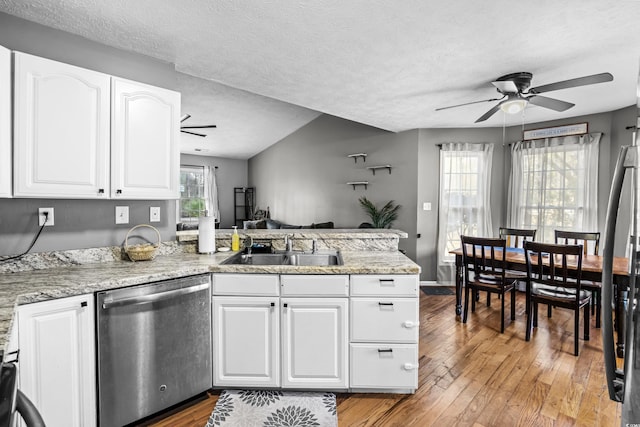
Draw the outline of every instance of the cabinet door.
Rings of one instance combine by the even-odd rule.
[[[18,322],[20,354],[20,388],[39,410],[47,426],[54,427],[83,427],[96,425],[96,397],[94,306],[92,295],[85,295],[20,306],[18,308]]]
[[[347,332],[348,298],[282,298],[283,374],[282,387],[315,389],[336,388],[348,388],[348,336]]]
[[[224,386],[278,387],[280,383],[279,358],[279,314],[277,297],[213,297],[213,304],[213,372],[213,386]]]
[[[14,197],[93,198],[108,198],[109,188],[110,77],[104,74],[26,54],[15,52],[14,136]]]
[[[112,78],[112,110],[111,173],[112,181],[111,198],[136,199],[179,199],[179,133],[180,93],[119,78]]]
[[[11,51],[1,46],[0,47],[0,197],[11,197],[11,176],[12,166],[11,143]]]

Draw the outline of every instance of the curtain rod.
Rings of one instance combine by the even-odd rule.
[[[185,167],[204,167],[208,165],[198,165],[184,164],[179,165],[182,167],[184,166]],[[218,166],[214,166],[215,169],[218,169]]]

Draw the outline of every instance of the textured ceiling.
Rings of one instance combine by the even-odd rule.
[[[526,70],[534,74],[532,86],[608,71],[614,75],[614,82],[553,92],[544,95],[575,103],[576,107],[561,113],[530,105],[525,111],[524,122],[536,122],[612,110],[635,104],[640,49],[640,0],[585,0],[518,2],[499,0],[485,2],[466,0],[307,1],[115,0],[0,0],[0,11],[86,37],[91,40],[173,62],[179,72],[204,79],[179,78],[179,86],[183,93],[183,111],[193,115],[192,123],[213,121],[220,126],[205,139],[211,156],[249,157],[315,118],[319,111],[395,132],[417,128],[519,125],[524,116],[504,116],[501,111],[481,125],[472,123],[494,104],[484,103],[436,112],[434,108],[497,97],[491,82],[503,74]],[[186,153],[195,146],[191,136],[184,144]]]

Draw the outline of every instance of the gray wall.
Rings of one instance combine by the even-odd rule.
[[[414,130],[395,134],[328,115],[323,115],[281,141],[255,156],[249,160],[249,185],[256,187],[257,206],[264,208],[269,207],[272,218],[291,224],[306,225],[319,222],[333,221],[336,228],[354,228],[369,220],[358,201],[363,195],[379,206],[392,199],[402,206],[397,220],[392,227],[409,233],[409,238],[401,240],[400,246],[411,258],[415,258],[416,212],[416,190],[418,131]],[[391,175],[385,170],[378,170],[375,175],[365,167],[386,164],[392,165]],[[357,163],[346,155],[361,152],[369,154],[365,163],[360,158]],[[369,181],[369,188],[347,186],[348,181]]]
[[[206,156],[201,156],[181,154],[181,165],[214,166],[218,167],[216,174],[218,191],[220,214],[220,228],[231,228],[234,224],[234,187],[244,187],[248,186],[248,161]]]

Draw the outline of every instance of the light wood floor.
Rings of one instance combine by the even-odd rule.
[[[620,426],[621,405],[609,400],[604,372],[600,330],[592,326],[590,342],[580,341],[580,357],[573,356],[573,312],[556,308],[551,319],[546,318],[546,308],[540,307],[539,328],[534,331],[531,342],[525,342],[524,295],[518,294],[517,319],[513,324],[507,319],[505,334],[499,334],[500,308],[498,299],[488,309],[483,301],[465,326],[454,314],[454,296],[426,296],[421,291],[420,302],[421,322],[419,352],[419,390],[413,395],[369,394],[338,394],[338,415],[340,427],[365,426],[475,426]],[[205,425],[217,399],[217,391],[198,401],[143,424],[156,427],[189,427]]]

